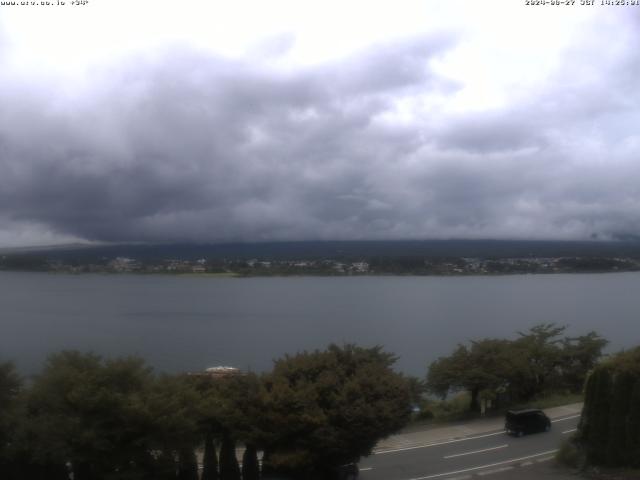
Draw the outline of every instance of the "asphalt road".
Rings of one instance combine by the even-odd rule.
[[[579,419],[577,414],[569,417],[554,419],[550,432],[529,435],[519,438],[507,435],[504,431],[494,431],[453,440],[438,442],[433,444],[380,452],[364,459],[360,463],[360,480],[393,480],[466,479],[476,475],[483,476],[507,471],[516,467],[524,467],[548,460],[554,455],[556,450],[564,439],[575,430]]]

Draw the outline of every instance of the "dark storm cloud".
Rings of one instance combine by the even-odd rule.
[[[447,115],[426,110],[406,121],[395,114],[400,103],[414,104],[422,95],[450,96],[460,87],[431,70],[431,61],[456,45],[451,39],[425,37],[378,46],[338,61],[284,73],[257,62],[231,60],[182,49],[170,50],[152,60],[136,57],[124,65],[94,73],[86,93],[72,94],[55,87],[21,83],[0,75],[4,87],[0,94],[0,228],[15,223],[41,225],[53,231],[92,240],[113,241],[237,240],[457,237],[542,237],[561,238],[640,232],[637,215],[640,199],[638,156],[640,140],[630,125],[638,122],[638,93],[631,80],[640,69],[631,48],[612,60],[601,54],[598,74],[587,80],[559,81],[580,59],[571,60],[530,97],[493,112]],[[286,37],[266,50],[287,49]],[[639,40],[630,28],[629,40]]]

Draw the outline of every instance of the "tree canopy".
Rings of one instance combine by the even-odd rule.
[[[583,450],[589,463],[617,467],[640,467],[640,346],[619,354],[597,366],[589,376],[586,386],[585,399],[581,420],[578,428],[577,441]]]
[[[257,450],[263,450],[272,467],[309,478],[314,474],[354,460],[370,452],[378,440],[403,426],[409,416],[409,390],[407,380],[390,368],[396,359],[378,347],[369,349],[348,345],[341,347],[332,345],[327,350],[288,356],[276,361],[272,372],[261,375],[246,373],[218,378],[206,375],[157,375],[138,357],[108,359],[89,353],[66,351],[50,356],[40,374],[23,390],[12,364],[0,364],[0,478],[11,480],[67,480],[71,472],[76,480],[156,480],[197,479],[196,450],[204,448],[206,477],[212,479],[258,478]],[[236,454],[238,444],[246,447],[243,470],[239,469]],[[216,441],[219,445],[220,459],[216,457]]]
[[[407,380],[390,368],[396,360],[393,355],[383,352],[380,347],[362,348],[352,345],[338,346],[332,345],[326,350],[288,356],[276,361],[273,372],[264,378],[263,442],[270,466],[306,478],[311,478],[324,470],[355,461],[371,452],[377,441],[400,429],[408,421],[410,413],[410,396]]]
[[[594,332],[578,337],[561,337],[567,327],[553,324],[541,324],[533,327],[528,332],[519,332],[517,339],[484,339],[470,342],[470,346],[458,345],[451,355],[439,358],[429,366],[427,377],[427,387],[432,393],[443,397],[452,391],[467,390],[471,393],[470,410],[479,411],[479,399],[482,393],[494,398],[497,392],[503,392],[513,401],[526,401],[546,391],[560,390],[581,391],[587,374],[596,364],[607,341]]]

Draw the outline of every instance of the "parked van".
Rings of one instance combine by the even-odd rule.
[[[551,421],[543,411],[539,409],[527,409],[525,410],[509,410],[506,414],[505,429],[507,433],[512,435],[521,436],[525,434],[549,431],[551,427]]]

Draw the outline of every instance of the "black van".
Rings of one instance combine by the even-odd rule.
[[[549,431],[551,427],[551,421],[542,410],[536,409],[527,409],[525,410],[511,410],[507,411],[506,416],[505,429],[508,434],[512,434],[519,437],[525,434],[538,432]]]

